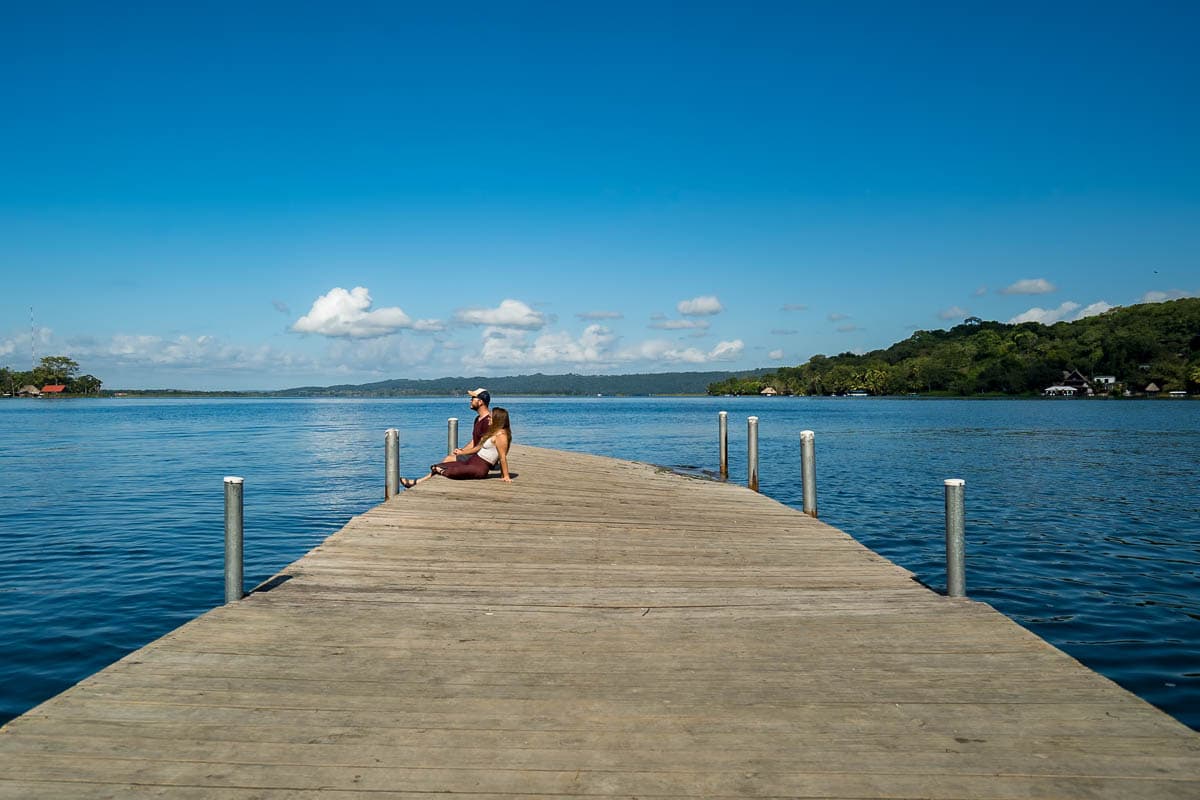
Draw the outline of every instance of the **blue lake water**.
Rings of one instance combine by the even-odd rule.
[[[729,411],[731,480],[745,481],[745,417],[760,416],[761,491],[792,506],[800,507],[798,432],[807,428],[816,432],[820,517],[940,588],[944,586],[943,478],[967,480],[967,591],[1196,729],[1200,724],[1200,405],[1192,401],[1077,401],[802,398],[505,398],[517,441],[704,471],[717,469],[717,410]],[[465,438],[472,417],[464,399],[377,400],[113,400],[0,402],[0,723],[223,601],[223,476],[245,477],[246,587],[262,581],[383,498],[383,431],[400,427],[402,474],[415,475],[445,450],[445,418],[458,415]]]

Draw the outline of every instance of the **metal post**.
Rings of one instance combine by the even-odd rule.
[[[944,483],[945,489],[945,522],[947,573],[947,594],[951,597],[965,597],[965,512],[964,507],[965,481],[961,479],[946,479]]]
[[[453,452],[458,446],[458,419],[455,417],[449,417],[447,423],[447,429],[448,455],[453,454]]]
[[[803,507],[804,513],[814,518],[818,517],[815,466],[815,433],[810,430],[803,430],[800,434],[802,461],[801,467],[802,477]]]
[[[722,480],[728,480],[728,414],[725,410],[718,413],[719,419],[719,462],[720,476]]]
[[[399,431],[395,428],[389,428],[385,433],[385,499],[390,499],[396,496],[399,490]]]
[[[225,600],[226,604],[238,601],[244,596],[243,585],[243,478],[230,476],[224,478],[225,522]]]
[[[759,417],[751,416],[747,419],[748,425],[747,437],[748,459],[747,486],[757,492],[759,488],[758,465],[758,425]]]

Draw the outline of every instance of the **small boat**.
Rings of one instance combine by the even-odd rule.
[[[848,397],[868,397],[870,396],[868,392],[864,390],[855,390],[848,393]]]

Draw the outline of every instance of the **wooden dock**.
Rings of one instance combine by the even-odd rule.
[[[484,798],[1107,798],[1200,798],[1200,736],[980,603],[944,598],[840,531],[739,486],[686,478],[643,464],[520,446],[511,453],[516,482],[434,479],[360,516],[246,600],[211,611],[0,728],[0,798],[386,799],[448,794]]]

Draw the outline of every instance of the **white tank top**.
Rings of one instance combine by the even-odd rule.
[[[499,452],[493,437],[488,437],[482,444],[478,454],[482,459],[493,465],[499,460]]]

